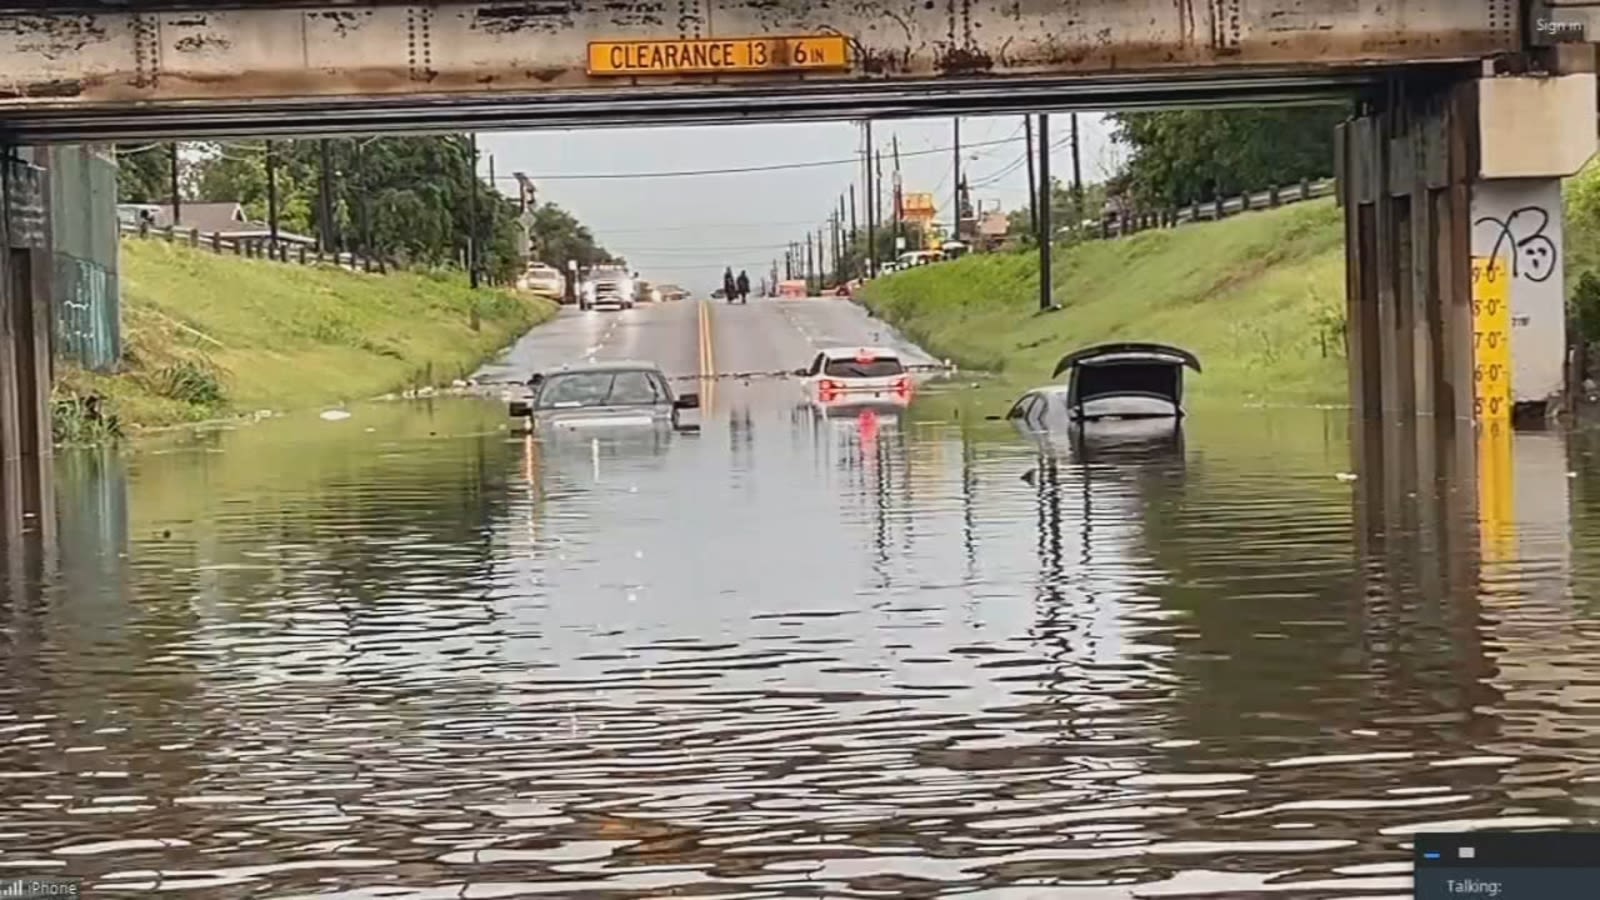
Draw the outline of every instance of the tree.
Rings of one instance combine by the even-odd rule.
[[[171,201],[170,156],[170,144],[137,145],[119,144],[115,146],[118,169],[118,201],[125,203],[162,203]]]
[[[1131,153],[1125,172],[1133,201],[1144,206],[1164,207],[1183,206],[1196,202],[1333,174],[1334,126],[1346,118],[1349,110],[1341,105],[1298,108],[1234,110],[1187,110],[1112,114],[1115,138],[1129,147]]]
[[[1082,206],[1075,216],[1074,201],[1070,184],[1052,177],[1051,224],[1056,233],[1058,241],[1075,236],[1070,230],[1081,220],[1100,220],[1109,187],[1107,183],[1084,184]],[[1026,245],[1036,244],[1035,228],[1029,206],[1025,206],[1008,213],[1008,220],[1011,233],[1019,238],[1019,243]]]
[[[319,139],[273,142],[280,228],[285,231],[328,236],[340,248],[382,257],[403,265],[460,266],[466,262],[470,235],[477,238],[479,270],[493,281],[510,281],[520,269],[518,204],[473,174],[472,149],[468,135],[451,135],[330,140],[326,146],[331,192],[330,212],[325,216],[321,203],[324,145]],[[264,221],[268,218],[267,147],[261,140],[202,146],[191,179],[197,199],[242,202],[251,220]],[[569,258],[584,266],[613,259],[571,214],[549,203],[535,211],[532,240],[535,251],[552,263],[564,266]]]

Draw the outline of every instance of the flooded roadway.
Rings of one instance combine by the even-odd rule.
[[[501,402],[460,398],[363,406],[342,423],[295,416],[115,454],[69,454],[58,461],[60,536],[41,580],[9,581],[0,708],[0,875],[79,875],[95,895],[157,888],[206,897],[1084,897],[1400,897],[1409,895],[1408,837],[1418,829],[1592,821],[1600,789],[1600,630],[1593,617],[1600,473],[1580,439],[1519,435],[1515,533],[1488,553],[1450,522],[1373,524],[1338,473],[1350,459],[1343,413],[1254,410],[1193,416],[1181,440],[1042,456],[1000,423],[946,421],[934,390],[906,423],[820,420],[800,408],[794,381],[753,376],[712,381],[701,434],[546,446],[508,430]],[[801,367],[815,343],[897,342],[847,302],[799,301],[734,307],[684,304],[561,319],[529,336],[488,378],[526,377],[527,367],[585,358],[651,357],[692,386],[707,356],[721,373]]]

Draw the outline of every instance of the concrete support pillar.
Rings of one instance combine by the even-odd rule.
[[[1510,398],[1518,408],[1541,415],[1560,402],[1566,371],[1565,258],[1561,179],[1576,173],[1595,154],[1597,97],[1592,47],[1586,58],[1571,47],[1559,62],[1582,70],[1566,74],[1483,78],[1479,83],[1479,167],[1473,193],[1472,251],[1482,267],[1492,262],[1506,275],[1510,309]]]
[[[51,261],[47,169],[32,162],[32,153],[0,150],[0,207],[0,342],[0,543],[14,549],[26,532],[50,538],[54,525],[50,469],[52,445],[50,399],[52,376]]]
[[[1534,435],[1512,433],[1509,399],[1541,406],[1560,390],[1565,352],[1560,177],[1576,172],[1595,151],[1596,98],[1593,73],[1485,77],[1448,84],[1403,82],[1367,102],[1360,115],[1341,127],[1336,144],[1340,201],[1346,212],[1348,323],[1356,518],[1364,554],[1385,556],[1386,567],[1411,566],[1422,583],[1390,592],[1390,598],[1484,594],[1472,586],[1522,553],[1514,526],[1519,521],[1565,522],[1567,499],[1561,449]],[[1473,541],[1478,553],[1458,552]],[[1565,536],[1568,528],[1540,529]],[[1506,372],[1510,383],[1491,384]]]
[[[1443,86],[1400,84],[1366,106],[1362,114],[1340,127],[1336,145],[1340,201],[1346,213],[1348,353],[1352,404],[1361,418],[1380,419],[1424,415],[1447,419],[1470,418],[1472,407],[1472,318],[1470,273],[1471,189],[1476,173],[1476,85],[1466,82]]]
[[[1476,88],[1471,81],[1451,84],[1401,83],[1366,101],[1357,116],[1339,128],[1336,141],[1337,192],[1346,219],[1347,353],[1352,410],[1351,461],[1358,478],[1353,511],[1364,554],[1411,569],[1430,553],[1404,542],[1429,534],[1441,554],[1472,539],[1472,492],[1451,489],[1453,485],[1472,483],[1474,452],[1471,425],[1473,386],[1470,220],[1472,185],[1476,171]],[[1430,591],[1476,583],[1476,565],[1422,574]],[[1472,555],[1456,553],[1439,558],[1469,562]]]

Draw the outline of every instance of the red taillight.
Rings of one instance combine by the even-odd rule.
[[[907,397],[911,394],[913,386],[911,378],[907,377],[902,377],[895,383],[895,392],[903,397]]]
[[[829,399],[840,390],[840,385],[832,381],[824,379],[818,382],[818,394],[824,399]]]

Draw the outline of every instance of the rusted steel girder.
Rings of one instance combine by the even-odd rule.
[[[299,97],[331,98],[545,93],[600,88],[658,94],[677,86],[709,86],[735,93],[749,85],[879,80],[935,84],[955,77],[1026,80],[1074,75],[1264,68],[1316,71],[1480,58],[1521,48],[1520,0],[975,0],[540,0],[414,4],[262,4],[173,2],[185,11],[161,11],[157,0],[120,12],[0,14],[0,116],[4,110]],[[828,34],[847,38],[848,65],[825,72],[696,75],[655,74],[629,81],[587,73],[587,47],[591,41],[726,39]]]

